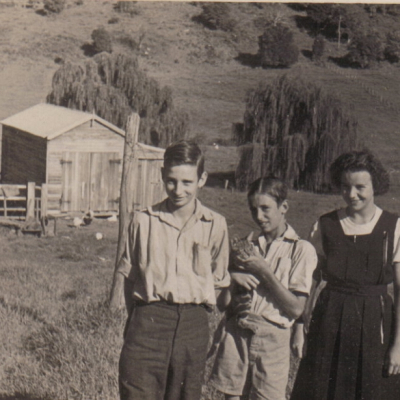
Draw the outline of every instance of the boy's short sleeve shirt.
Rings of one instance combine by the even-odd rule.
[[[312,283],[312,276],[317,264],[317,256],[314,247],[307,240],[301,240],[293,229],[288,225],[284,235],[276,239],[272,242],[266,255],[265,259],[270,265],[276,277],[281,283],[286,288],[292,292],[309,295]],[[294,322],[294,320],[285,315],[279,308],[267,288],[260,284],[257,289],[253,291],[253,296],[251,312],[261,316],[268,320],[286,328],[291,326]],[[264,237],[261,234],[255,244],[263,255],[265,254],[266,242]]]
[[[227,227],[225,218],[204,206],[197,199],[194,213],[182,230],[177,227],[172,216],[168,211],[164,201],[135,214],[129,232],[126,250],[120,266],[119,271],[134,284],[132,296],[136,299],[148,302],[164,300],[169,302],[182,304],[187,303],[216,305],[215,289],[230,286],[230,277],[228,271],[229,245]]]

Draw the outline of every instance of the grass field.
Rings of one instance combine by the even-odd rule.
[[[282,73],[294,74],[319,83],[328,91],[336,93],[359,120],[359,134],[365,145],[377,153],[390,171],[393,183],[391,192],[376,202],[390,211],[400,212],[400,159],[398,155],[400,127],[400,81],[399,66],[386,63],[370,70],[355,70],[340,67],[327,58],[343,56],[344,49],[337,49],[335,43],[328,43],[326,64],[316,65],[303,52],[310,51],[313,39],[296,26],[294,17],[303,15],[282,4],[271,4],[261,9],[251,4],[232,4],[232,15],[238,22],[234,33],[208,30],[191,19],[202,11],[197,2],[137,2],[135,15],[115,13],[112,1],[85,1],[79,6],[71,0],[61,15],[44,17],[32,10],[17,7],[0,8],[0,120],[44,100],[51,89],[51,79],[59,65],[54,62],[57,57],[76,63],[86,60],[81,46],[90,41],[91,32],[102,25],[112,34],[114,51],[130,52],[117,39],[127,34],[137,41],[142,37],[142,47],[138,54],[140,64],[147,74],[173,89],[175,104],[190,114],[190,136],[198,139],[206,152],[207,168],[211,173],[210,186],[201,191],[200,197],[207,205],[226,216],[230,234],[241,236],[256,228],[249,215],[245,194],[223,189],[224,179],[230,179],[238,161],[236,147],[220,145],[218,151],[211,143],[218,141],[229,143],[232,123],[243,121],[246,93],[263,81],[270,82]],[[61,222],[58,236],[42,238],[28,236],[18,237],[6,230],[0,230],[0,400],[117,400],[117,367],[126,312],[112,312],[106,307],[113,274],[118,226],[104,220],[95,220],[90,226],[78,229],[70,228],[66,220]],[[254,20],[278,14],[294,32],[296,42],[302,52],[298,63],[289,69],[264,69],[251,67],[239,62],[240,56],[257,53],[257,36],[262,33]],[[342,202],[338,196],[291,191],[288,219],[301,236],[306,237],[312,222],[321,214],[339,206]],[[389,16],[379,16],[374,22],[381,33],[400,29],[399,21]],[[221,398],[205,384],[203,400],[215,400]],[[214,330],[222,315],[215,313],[209,318]],[[98,241],[95,237],[95,232],[102,232],[105,239]],[[108,24],[110,18],[118,18],[118,23]]]
[[[56,237],[39,238],[31,236],[18,237],[4,228],[0,233],[0,245],[2,249],[0,276],[0,316],[2,323],[0,331],[0,399],[49,399],[53,400],[76,399],[117,399],[117,364],[122,342],[122,333],[125,320],[125,311],[112,312],[106,307],[112,278],[117,240],[118,224],[102,220],[94,220],[90,226],[79,228],[68,227],[70,221],[62,220]],[[245,194],[217,188],[205,187],[199,195],[203,202],[226,216],[230,234],[241,236],[256,228],[250,217],[247,207]],[[289,221],[302,236],[306,236],[311,223],[322,213],[339,206],[341,202],[338,196],[318,196],[302,192],[290,192],[290,202]],[[215,400],[221,398],[205,384],[203,400]],[[389,209],[396,209],[397,205],[388,196],[378,202]],[[222,315],[215,313],[209,318],[214,330]],[[101,232],[105,237],[101,240],[96,240],[95,232]]]

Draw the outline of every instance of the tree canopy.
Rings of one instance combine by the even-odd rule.
[[[262,84],[248,95],[246,105],[243,130],[237,130],[236,139],[240,153],[240,160],[236,173],[236,183],[239,188],[245,189],[249,183],[261,176],[273,174],[283,179],[293,188],[317,191],[329,190],[329,165],[340,153],[357,148],[357,121],[348,111],[348,106],[342,104],[339,98],[327,93],[320,87],[313,83],[304,81],[298,76],[289,77],[284,74],[271,84]]]
[[[144,143],[164,147],[176,140],[185,137],[188,129],[188,117],[186,113],[176,110],[173,103],[172,92],[169,87],[161,87],[154,79],[147,77],[145,73],[139,69],[137,58],[120,54],[101,53],[88,60],[83,65],[67,63],[54,73],[52,84],[52,91],[47,97],[47,102],[53,104],[89,112],[93,112],[124,130],[128,115],[133,111],[138,113],[141,118],[139,133],[139,140]]]

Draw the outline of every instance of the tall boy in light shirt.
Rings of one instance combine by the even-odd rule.
[[[221,289],[230,286],[230,277],[228,271],[229,244],[226,222],[222,216],[203,206],[196,197],[198,189],[205,184],[207,177],[204,167],[204,158],[197,144],[187,141],[179,141],[166,148],[162,175],[168,199],[135,214],[130,229],[126,253],[120,266],[120,272],[125,275],[125,297],[129,315],[124,336],[124,343],[120,359],[119,383],[121,400],[196,400],[200,398],[209,336],[207,309],[216,305]]]

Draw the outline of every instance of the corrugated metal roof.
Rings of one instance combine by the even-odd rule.
[[[125,137],[125,132],[119,128],[94,114],[84,112],[54,105],[42,103],[29,108],[3,120],[0,123],[32,134],[50,140],[68,131],[93,119],[113,131]]]

